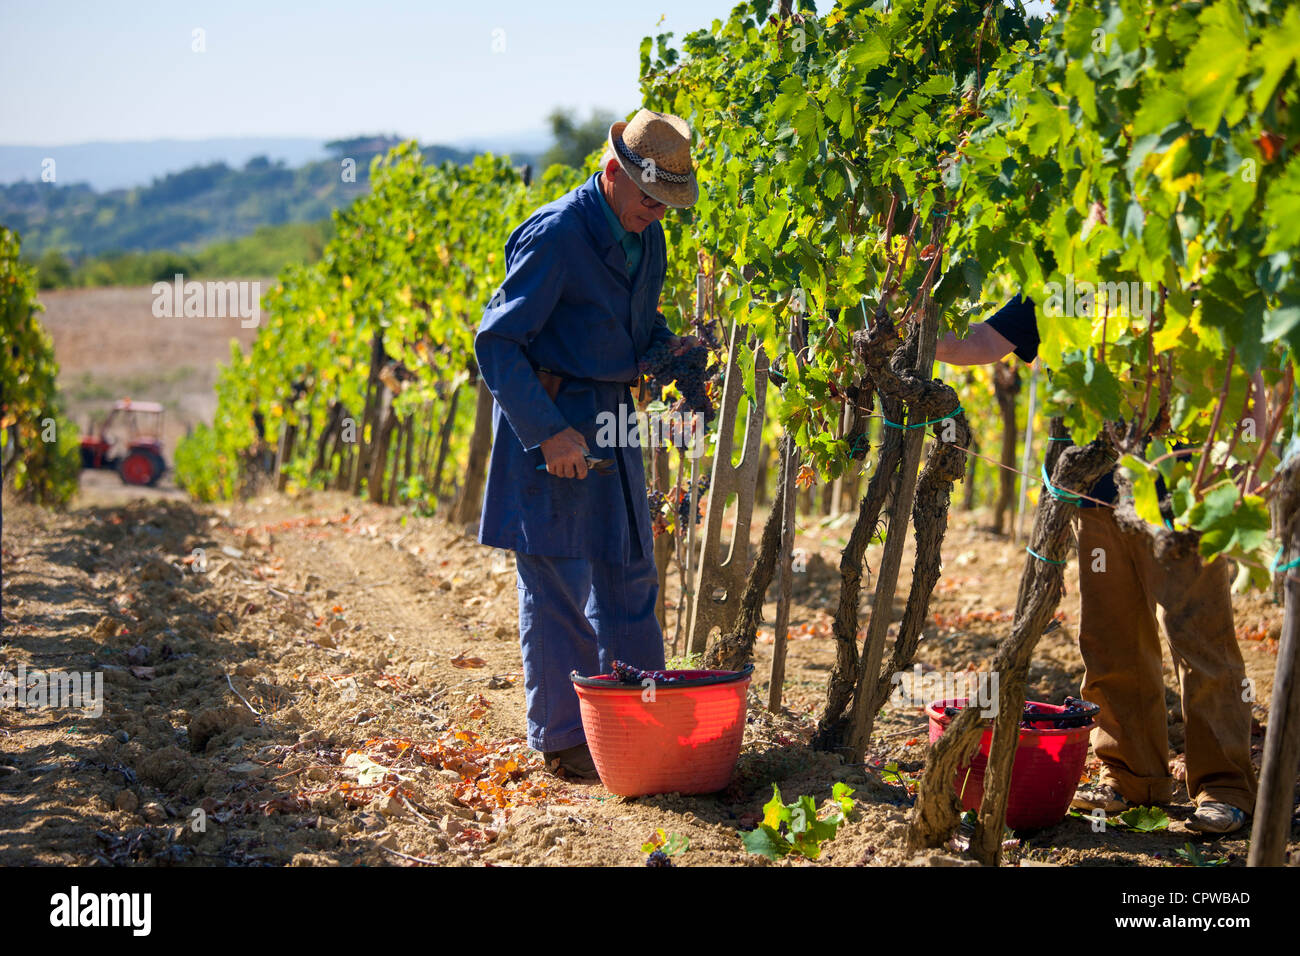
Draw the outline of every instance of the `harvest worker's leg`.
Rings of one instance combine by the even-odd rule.
[[[592,562],[584,559],[552,557],[516,553],[519,597],[519,624],[527,703],[528,742],[534,749],[545,752],[561,751],[585,742],[577,698],[569,676],[574,669],[583,675],[598,673],[597,634],[584,612],[592,590]]]
[[[1121,532],[1109,508],[1080,508],[1079,567],[1081,606],[1079,645],[1086,669],[1081,695],[1101,708],[1093,735],[1094,748],[1103,765],[1102,782],[1116,789],[1127,801],[1144,804],[1167,803],[1172,797],[1173,781],[1168,768],[1168,734],[1161,650],[1152,589],[1153,560],[1147,538]]]
[[[1231,601],[1230,569],[1225,559],[1206,564],[1194,553],[1171,564],[1158,577],[1157,596],[1164,612],[1164,622],[1179,680],[1185,728],[1185,752],[1188,793],[1198,805],[1210,800],[1227,804],[1252,814],[1257,786],[1250,758],[1251,707],[1244,693],[1246,687],[1244,663],[1235,635]]]
[[[599,672],[608,672],[612,661],[620,660],[646,670],[660,670],[665,663],[662,633],[655,613],[658,591],[657,568],[652,558],[641,557],[626,565],[618,565],[597,561],[593,563],[593,582],[591,595],[586,607],[586,614],[596,633],[599,655]]]

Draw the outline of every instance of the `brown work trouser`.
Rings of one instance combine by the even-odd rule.
[[[1169,771],[1167,717],[1156,606],[1160,607],[1179,683],[1184,723],[1187,792],[1197,804],[1212,799],[1252,813],[1257,785],[1250,759],[1251,708],[1247,697],[1243,657],[1236,641],[1232,613],[1228,562],[1220,559],[1207,565],[1194,554],[1164,567],[1156,562],[1149,537],[1121,532],[1110,508],[1080,508],[1079,561],[1081,604],[1079,644],[1086,671],[1081,696],[1101,707],[1092,742],[1103,765],[1102,780],[1131,802],[1147,805],[1170,802],[1175,784]]]

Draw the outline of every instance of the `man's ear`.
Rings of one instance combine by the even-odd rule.
[[[612,181],[617,172],[621,172],[621,165],[616,157],[611,156],[606,162],[603,171],[606,178]]]

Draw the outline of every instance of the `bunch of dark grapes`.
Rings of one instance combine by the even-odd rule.
[[[674,382],[683,399],[672,408],[675,413],[691,412],[702,415],[706,426],[712,421],[715,411],[706,386],[706,368],[710,354],[709,349],[701,344],[688,349],[679,355],[674,355],[666,342],[660,342],[643,355],[638,362],[639,373],[649,378],[649,386],[656,399],[660,397],[664,388]]]
[[[1020,727],[1028,729],[1060,729],[1084,727],[1091,723],[1096,713],[1095,705],[1068,695],[1064,702],[1064,711],[1047,710],[1031,702],[1025,702]],[[955,717],[961,709],[949,706],[944,708],[946,716]]]
[[[717,319],[701,322],[696,322],[694,326],[695,333],[708,349],[712,351],[719,351],[722,347],[717,335]]]
[[[697,481],[697,489],[695,523],[698,524],[702,518],[700,507],[708,490],[710,482],[710,476],[706,474]],[[682,491],[677,511],[680,526],[685,526],[688,522],[688,516],[690,508],[690,492],[689,487]]]
[[[1058,729],[1084,727],[1090,724],[1096,712],[1094,705],[1075,697],[1067,696],[1064,702],[1065,711],[1059,712],[1042,710],[1030,703],[1025,704],[1024,717],[1037,716],[1041,719],[1023,719],[1021,723],[1021,727],[1041,729],[1047,727]],[[1051,715],[1045,719],[1041,718],[1045,715]]]
[[[672,867],[673,865],[668,855],[662,850],[655,850],[648,855],[645,865],[648,867]]]
[[[621,683],[625,683],[641,685],[643,681],[648,679],[652,680],[657,684],[669,684],[681,681],[681,677],[666,671],[647,671],[616,660],[611,663],[611,670],[614,675]]]
[[[664,510],[667,503],[667,493],[655,489],[649,489],[647,493],[653,537],[657,538],[668,530],[668,520]]]

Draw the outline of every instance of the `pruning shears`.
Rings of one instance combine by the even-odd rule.
[[[597,458],[588,453],[583,455],[587,467],[598,474],[605,475],[613,474],[613,460],[608,458]],[[537,471],[546,471],[550,466],[543,464],[536,467]]]

